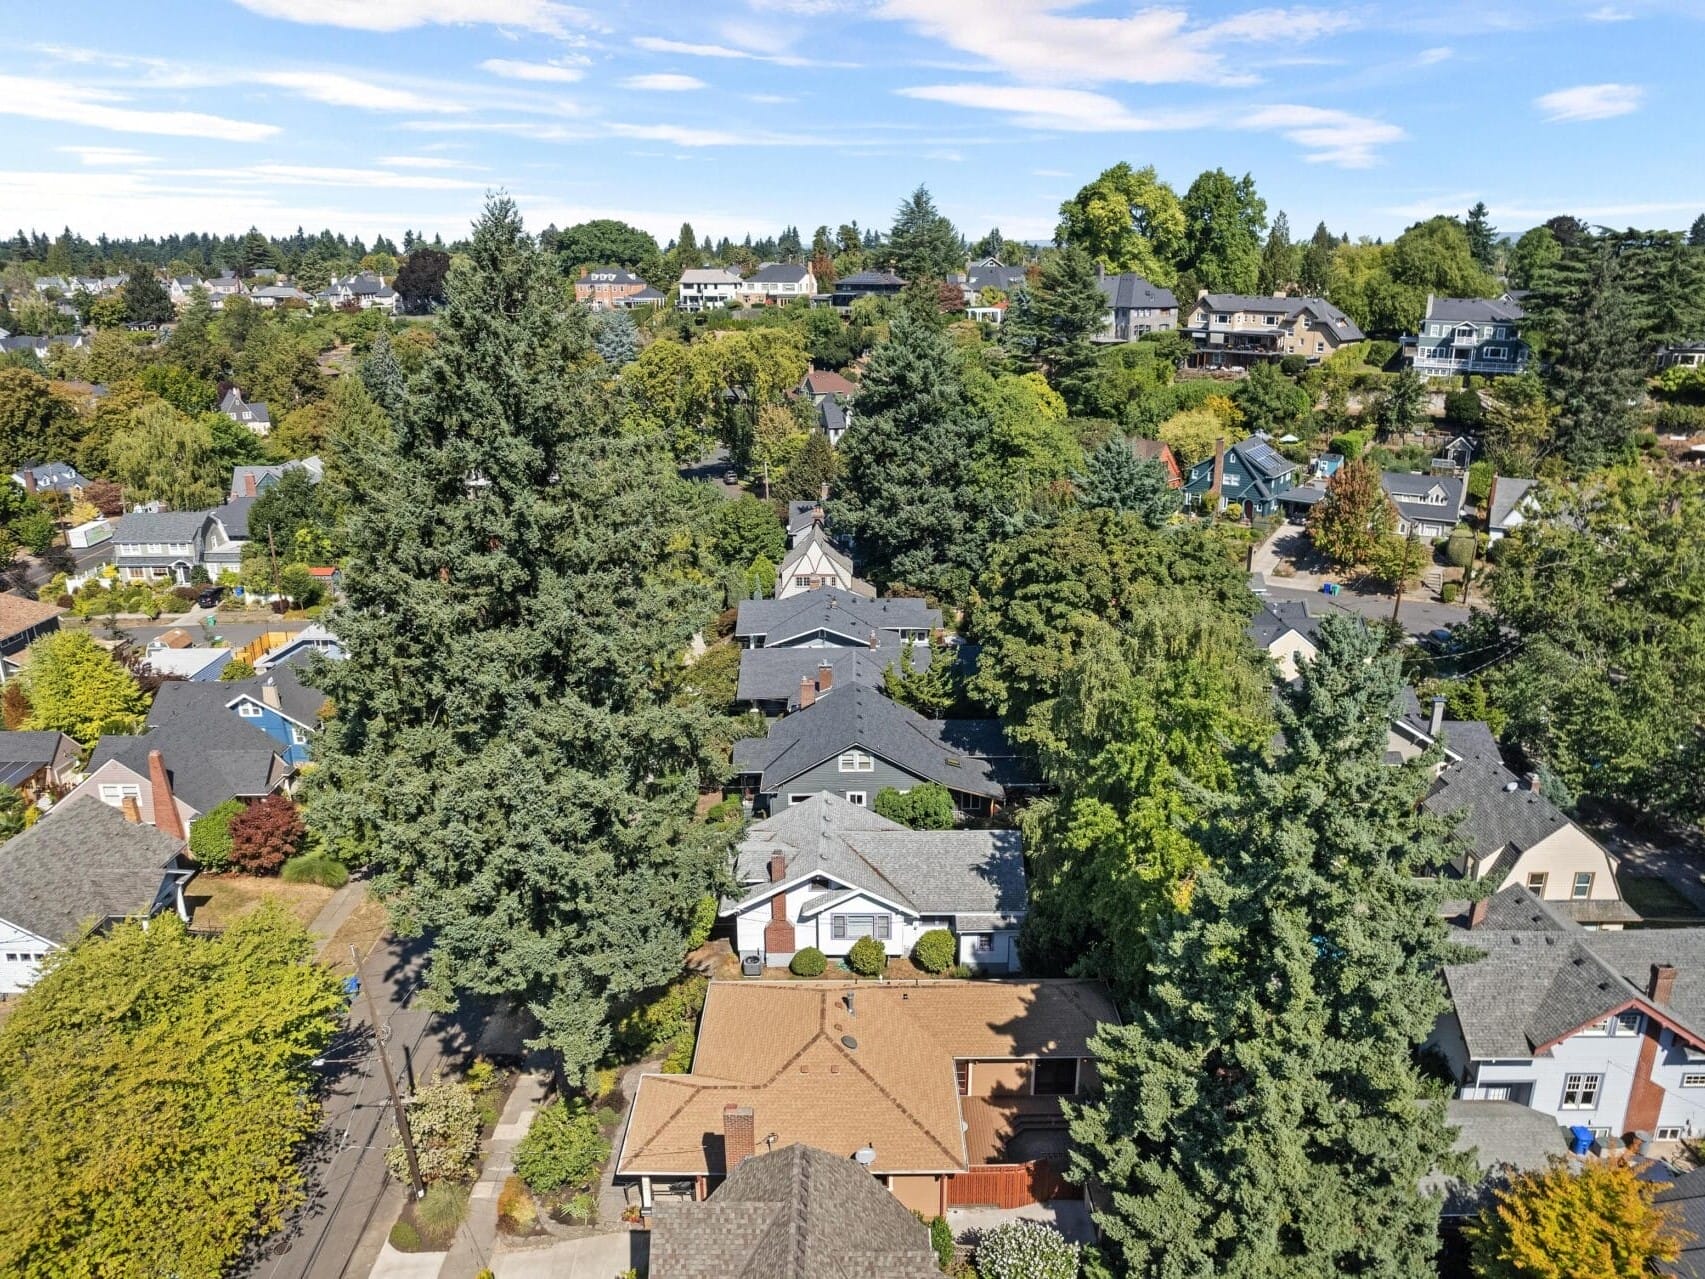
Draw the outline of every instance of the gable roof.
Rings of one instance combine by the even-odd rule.
[[[213,513],[208,510],[193,511],[133,512],[120,517],[115,526],[112,540],[116,543],[190,542],[199,534]]]
[[[228,498],[226,502],[212,511],[211,515],[222,527],[227,537],[233,540],[245,540],[249,537],[248,520],[251,509],[258,497],[245,495]]]
[[[1460,518],[1465,494],[1465,478],[1461,476],[1419,474],[1408,472],[1381,471],[1381,487],[1399,513],[1407,520],[1433,522],[1444,520],[1454,523]],[[1418,500],[1436,490],[1443,494],[1443,504],[1431,504]]]
[[[1155,308],[1177,308],[1177,299],[1170,290],[1153,285],[1142,276],[1133,273],[1103,274],[1097,281],[1110,309]]]
[[[650,1273],[657,1279],[932,1279],[940,1274],[927,1229],[874,1176],[853,1160],[798,1143],[770,1153],[747,1157],[704,1202],[661,1201],[655,1208],[651,1232]]]
[[[1428,322],[1451,322],[1488,323],[1520,321],[1526,318],[1523,308],[1515,300],[1471,298],[1437,297],[1430,295],[1424,319]]]
[[[1532,790],[1506,766],[1489,727],[1480,721],[1446,721],[1440,732],[1452,753],[1461,758],[1447,762],[1422,806],[1438,816],[1461,815],[1455,834],[1479,859],[1489,857],[1507,848],[1529,849],[1571,824],[1569,818],[1541,794]]]
[[[1119,1020],[1104,990],[1092,982],[1061,980],[859,984],[834,982],[710,982],[690,1074],[643,1076],[616,1165],[619,1175],[721,1173],[724,1106],[751,1106],[757,1134],[775,1132],[778,1145],[808,1140],[834,1155],[847,1156],[868,1145],[875,1151],[871,1172],[958,1172],[968,1163],[954,1059],[1008,1059],[1043,1056],[1084,1057],[1098,1026]]]
[[[618,266],[594,266],[577,280],[577,284],[627,286],[636,285],[645,286],[646,282],[635,273],[627,268]]]
[[[1675,1261],[1652,1263],[1659,1274],[1678,1276],[1682,1279],[1705,1279],[1705,1168],[1696,1168],[1683,1174],[1657,1193],[1655,1203],[1669,1212],[1686,1235]]]
[[[1218,312],[1239,312],[1279,315],[1290,321],[1300,314],[1306,315],[1318,326],[1332,329],[1342,341],[1360,341],[1365,336],[1357,325],[1340,309],[1324,299],[1316,297],[1270,297],[1221,293],[1205,293],[1198,300],[1198,305],[1204,304],[1211,310]]]
[[[295,660],[270,667],[266,673],[242,680],[213,682],[172,682],[162,685],[149,712],[147,723],[153,729],[186,720],[198,723],[236,716],[236,702],[247,699],[266,706],[264,690],[270,683],[278,695],[279,711],[307,729],[316,728],[327,700],[325,693],[301,683]],[[242,725],[254,731],[252,725]]]
[[[317,455],[274,465],[235,465],[233,469],[230,492],[232,497],[251,496],[247,491],[247,481],[252,478],[255,483],[256,495],[266,487],[269,481],[277,481],[290,470],[301,469],[306,473],[311,483],[318,484],[323,480],[323,463]]]
[[[938,782],[957,792],[1004,800],[1007,784],[1022,784],[1029,772],[1007,741],[998,719],[928,720],[866,686],[854,684],[772,724],[767,738],[746,738],[734,743],[733,761],[738,773],[759,775],[759,790],[772,794],[798,775],[857,746],[922,780]]]
[[[831,668],[833,684],[829,691],[818,695],[827,697],[855,684],[883,687],[883,673],[891,666],[897,667],[906,644],[890,632],[883,632],[878,647],[820,648],[801,646],[749,649],[741,653],[736,699],[740,701],[781,701],[793,706],[803,679],[815,679],[822,664]],[[911,645],[910,658],[913,671],[928,670],[934,656],[928,645]]]
[[[93,751],[88,767],[90,773],[109,761],[117,761],[140,776],[149,777],[149,751],[161,750],[173,794],[200,814],[231,798],[259,798],[274,792],[290,771],[278,755],[279,747],[265,732],[232,716],[174,716],[138,735],[102,735]],[[218,691],[222,685],[206,685]]]
[[[1303,601],[1285,601],[1263,600],[1260,608],[1249,623],[1248,632],[1259,648],[1266,649],[1283,636],[1294,632],[1314,643],[1317,636],[1318,620],[1310,616]]]
[[[85,922],[152,914],[171,903],[169,871],[185,884],[196,872],[181,861],[184,844],[149,825],[129,822],[118,810],[97,800],[58,808],[0,846],[0,917],[54,943],[65,944],[80,936]]]
[[[51,766],[63,756],[67,762],[75,761],[82,749],[67,736],[55,731],[0,731],[0,784],[17,786],[40,770]]]
[[[1537,485],[1537,480],[1495,476],[1488,516],[1488,527],[1492,529],[1505,529],[1512,514],[1520,508]]]
[[[811,395],[845,395],[853,398],[858,392],[858,386],[836,371],[815,370],[807,371],[802,383],[804,391]]]
[[[720,268],[691,268],[682,273],[680,284],[738,284],[742,282],[742,278],[734,272]]]
[[[819,523],[813,518],[812,522],[797,539],[778,567],[778,581],[785,581],[813,549],[817,549],[849,581],[855,581],[852,560],[837,548]],[[860,592],[855,589],[854,594],[874,596],[874,590]]]
[[[836,291],[845,290],[848,286],[869,287],[901,287],[906,283],[903,279],[892,272],[884,270],[863,270],[837,280]]]
[[[826,630],[860,643],[868,641],[870,633],[888,630],[929,631],[941,626],[941,613],[916,597],[865,598],[840,588],[828,587],[784,599],[746,600],[739,605],[735,630],[736,638],[764,635],[766,647],[785,643],[790,639]]]
[[[762,265],[747,278],[747,283],[802,283],[810,273],[808,266],[795,263],[768,263]]]
[[[26,474],[33,478],[36,489],[67,492],[74,488],[87,487],[91,482],[72,465],[64,462],[26,464],[18,468],[15,477],[21,485]]]
[[[735,875],[741,886],[740,897],[724,904],[724,914],[747,908],[772,896],[778,885],[816,877],[827,877],[846,887],[868,891],[915,915],[971,916],[982,927],[1015,927],[1026,912],[1028,899],[1021,838],[1016,831],[914,831],[832,793],[821,792],[751,826],[737,853]],[[775,855],[786,859],[784,879],[771,882],[768,865]]]
[[[9,592],[0,592],[0,641],[60,617],[66,611],[54,605]]]

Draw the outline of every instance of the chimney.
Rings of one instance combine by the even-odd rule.
[[[816,689],[819,694],[830,690],[833,686],[833,670],[831,665],[826,661],[819,664],[816,681]]]
[[[125,795],[121,802],[121,811],[126,821],[135,824],[141,824],[141,816],[138,801],[135,796]]]
[[[1468,925],[1470,930],[1483,926],[1487,918],[1489,910],[1489,897],[1481,897],[1471,903],[1469,912]]]
[[[826,502],[829,498],[829,482],[825,480],[820,484],[819,499],[820,502]]]
[[[243,495],[250,497],[258,496],[257,477],[251,472],[244,474],[243,481]]]
[[[185,832],[173,796],[161,752],[156,749],[150,751],[148,756],[151,786],[151,797],[155,826],[162,832],[180,840],[185,838]]]
[[[23,487],[27,494],[34,494],[37,490],[37,481],[33,467],[26,466],[21,471]]]
[[[274,710],[281,710],[280,695],[273,679],[269,677],[262,686],[261,695],[263,703],[268,707]]]
[[[768,862],[768,869],[769,881],[773,883],[781,881],[785,876],[787,868],[787,862],[784,855],[778,853],[771,856]]]
[[[1216,498],[1221,493],[1224,467],[1225,437],[1217,437],[1215,441],[1214,462],[1212,477],[1209,492],[1210,497]]]
[[[1649,996],[1653,1002],[1661,1006],[1670,1005],[1677,971],[1673,965],[1665,964],[1653,964],[1651,970],[1651,976],[1648,989]]]
[[[731,1174],[738,1165],[754,1153],[755,1137],[755,1118],[753,1109],[729,1102],[724,1108],[723,1116],[725,1173]]]
[[[803,710],[814,704],[817,689],[815,684],[809,675],[802,675],[798,698],[799,709]]]
[[[1494,473],[1489,487],[1486,512],[1489,530],[1493,510],[1495,509],[1497,485],[1499,477]]]
[[[1431,702],[1431,712],[1429,722],[1429,735],[1435,738],[1439,736],[1445,716],[1446,698],[1441,695],[1434,695]]]
[[[868,640],[868,647],[874,649],[878,647],[879,639],[877,630],[873,629],[869,631]]]
[[[1525,775],[1525,788],[1530,792],[1535,793],[1539,793],[1541,789],[1541,780],[1540,775],[1536,772],[1531,772]]]

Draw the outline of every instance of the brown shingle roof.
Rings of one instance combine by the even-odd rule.
[[[12,636],[47,621],[61,616],[65,610],[54,605],[10,593],[0,593],[0,640]]]
[[[1103,990],[1090,982],[1004,982],[867,984],[714,982],[708,992],[691,1075],[647,1075],[641,1081],[618,1165],[619,1173],[680,1176],[723,1172],[722,1128],[725,1105],[750,1106],[758,1134],[776,1134],[776,1144],[803,1142],[845,1157],[867,1144],[876,1150],[875,1173],[962,1171],[968,1164],[954,1065],[956,1059],[1010,1059],[1037,1056],[1085,1056],[1097,1025],[1118,1019]]]

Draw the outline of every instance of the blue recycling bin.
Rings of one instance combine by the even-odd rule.
[[[1570,1126],[1570,1150],[1572,1154],[1583,1156],[1589,1154],[1594,1143],[1594,1136],[1592,1131],[1589,1127],[1578,1125]]]

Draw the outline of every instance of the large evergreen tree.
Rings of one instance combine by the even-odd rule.
[[[1338,244],[1324,222],[1320,222],[1301,254],[1298,271],[1299,278],[1298,283],[1306,296],[1321,296],[1327,290],[1334,252]]]
[[[1098,282],[1093,260],[1081,249],[1069,247],[1052,256],[1043,267],[1024,320],[1035,328],[1035,352],[1043,375],[1074,411],[1081,411],[1088,385],[1097,375],[1096,353],[1090,338],[1101,329],[1109,304]]]
[[[129,323],[156,324],[169,322],[174,318],[175,309],[166,288],[154,274],[151,269],[138,265],[130,274],[122,290],[125,318]]]
[[[1638,404],[1644,392],[1647,363],[1640,341],[1644,318],[1630,283],[1629,261],[1612,241],[1589,242],[1566,250],[1563,256],[1542,278],[1530,309],[1547,335],[1552,355],[1547,378],[1556,406],[1555,447],[1575,470],[1591,470],[1627,455],[1638,423]]]
[[[1299,255],[1296,247],[1291,241],[1287,215],[1281,210],[1274,218],[1268,237],[1262,250],[1256,291],[1261,295],[1269,296],[1281,293],[1292,285],[1297,276]]]
[[[949,274],[964,269],[964,248],[962,239],[951,221],[938,210],[927,188],[921,185],[898,208],[889,239],[889,254],[897,272],[909,282],[940,280]]]
[[[400,418],[407,390],[407,379],[395,357],[388,330],[382,327],[375,335],[369,352],[360,365],[358,371],[361,382],[372,398],[394,421]]]
[[[1095,1214],[1104,1236],[1099,1275],[1257,1279],[1351,1274],[1401,1279],[1433,1277],[1439,1201],[1418,1191],[1420,1179],[1449,1159],[1451,1138],[1442,1103],[1424,1101],[1413,1054],[1445,1006],[1437,969],[1450,952],[1428,880],[1450,857],[1447,823],[1418,809],[1435,761],[1431,754],[1397,767],[1384,763],[1388,715],[1398,706],[1399,658],[1384,652],[1358,619],[1330,615],[1320,627],[1320,653],[1277,707],[1284,748],[1271,763],[1248,761],[1223,798],[1203,797],[1212,811],[1201,836],[1205,858],[1186,912],[1162,923],[1151,937],[1148,996],[1124,1025],[1104,1027],[1093,1043],[1104,1095],[1070,1110],[1076,1175],[1100,1181],[1110,1198]]]
[[[1079,505],[1089,509],[1104,509],[1137,514],[1151,529],[1163,526],[1181,507],[1182,493],[1171,487],[1169,473],[1158,458],[1137,458],[1128,440],[1115,435],[1087,457],[1083,472],[1073,477]]]
[[[624,434],[617,424],[583,310],[566,306],[552,268],[527,237],[512,201],[499,195],[489,203],[451,277],[434,350],[395,431],[360,435],[344,475],[351,513],[344,603],[333,622],[350,656],[319,676],[339,710],[321,738],[309,816],[332,851],[378,863],[377,886],[401,929],[425,934],[433,949],[428,988],[442,1002],[465,990],[521,998],[570,1077],[583,1076],[608,1044],[611,1018],[623,1003],[676,974],[699,900],[716,885],[725,839],[692,821],[694,803],[711,764],[704,713],[670,700],[665,676],[715,604],[710,592],[674,568],[675,547],[695,541],[670,496],[678,483],[656,437]]]
[[[1495,266],[1497,235],[1496,229],[1490,225],[1488,211],[1483,201],[1477,203],[1469,210],[1465,227],[1471,254],[1481,268],[1489,271]]]

